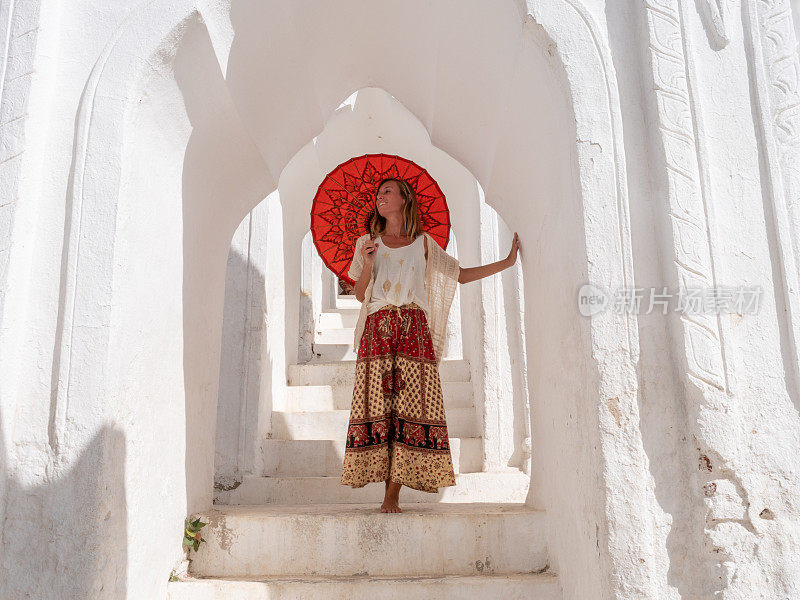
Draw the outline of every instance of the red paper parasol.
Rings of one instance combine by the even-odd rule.
[[[414,162],[395,155],[377,154],[365,154],[342,163],[328,174],[318,188],[311,208],[311,229],[314,243],[324,263],[339,277],[351,285],[356,285],[347,275],[352,259],[355,239],[368,232],[368,225],[374,210],[374,195],[379,182],[385,177],[394,177],[407,181],[415,191],[424,229],[444,250],[448,245],[450,227],[449,212],[445,197],[438,185],[428,172]]]

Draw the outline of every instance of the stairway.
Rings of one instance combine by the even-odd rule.
[[[186,581],[168,583],[168,599],[178,599],[373,598],[525,598],[553,600],[561,597],[557,578],[548,571],[544,513],[524,505],[530,478],[515,468],[505,472],[480,472],[482,447],[468,363],[462,360],[443,360],[440,369],[456,483],[434,495],[405,487],[400,492],[401,513],[380,513],[385,485],[376,482],[355,490],[340,483],[355,366],[352,341],[359,304],[352,296],[339,296],[336,307],[321,314],[315,334],[315,362],[289,366],[286,403],[273,413],[271,438],[264,440],[265,471],[259,476],[247,478],[235,489],[215,491],[213,509],[197,515],[209,524],[203,529],[207,540],[198,553],[192,551]]]

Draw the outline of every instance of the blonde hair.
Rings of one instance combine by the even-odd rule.
[[[372,216],[369,222],[369,232],[372,239],[384,233],[387,223],[385,218],[380,215],[377,209],[377,194],[383,184],[389,181],[393,181],[397,182],[401,196],[404,198],[405,202],[402,208],[403,220],[403,229],[408,237],[415,239],[424,232],[418,204],[415,191],[409,183],[401,179],[391,177],[381,180],[375,190],[373,198],[374,208]]]

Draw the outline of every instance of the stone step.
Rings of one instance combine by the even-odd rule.
[[[459,598],[474,600],[562,600],[557,577],[549,573],[492,574],[485,572],[479,575],[415,576],[401,577],[376,577],[363,575],[330,577],[305,575],[298,577],[274,577],[245,580],[231,578],[193,579],[167,583],[167,600],[351,600],[355,598],[368,598],[372,600],[421,600]]]
[[[361,306],[361,302],[356,299],[355,295],[337,295],[335,302],[335,308],[340,309],[354,309],[359,312]]]
[[[353,387],[355,378],[355,357],[350,360],[326,362],[315,362],[288,365],[287,385],[291,386],[322,385]],[[453,360],[445,359],[440,362],[439,367],[440,378],[443,384],[447,382],[467,382],[471,380],[469,362],[462,359]]]
[[[329,346],[339,346],[352,344],[354,340],[354,326],[350,327],[343,327],[327,329],[316,329],[314,335],[314,347]]]
[[[287,440],[346,440],[350,411],[351,410],[295,411],[272,411],[272,427],[271,438]],[[446,411],[445,418],[447,429],[448,437],[479,437],[476,412],[473,407],[454,407]]]
[[[316,328],[318,332],[329,329],[354,328],[358,320],[359,310],[354,308],[332,308],[321,312],[318,318]]]
[[[218,507],[195,514],[208,524],[203,530],[206,541],[197,552],[191,551],[188,572],[193,577],[207,577],[332,576],[412,576],[475,575],[487,568],[494,573],[530,573],[545,570],[548,564],[545,513],[522,504],[452,503],[401,503],[402,513],[381,513],[378,504],[322,504],[291,506],[232,506]]]
[[[340,440],[288,440],[266,439],[262,442],[265,464],[263,475],[269,477],[282,477],[293,476],[300,477],[341,476],[345,447],[344,437]],[[478,438],[449,438],[452,459],[456,473],[480,471],[481,466],[482,440]]]
[[[331,362],[355,361],[357,354],[353,348],[353,338],[348,341],[344,341],[337,343],[318,342],[315,340],[312,345],[313,361],[326,363]]]
[[[291,505],[329,503],[342,504],[371,503],[380,505],[384,497],[385,487],[384,482],[372,482],[360,488],[354,488],[342,484],[339,476],[305,477],[253,477],[245,477],[243,482],[231,490],[214,490],[214,503],[220,505]],[[400,503],[438,502],[443,503],[470,503],[479,502],[520,503],[526,501],[531,477],[516,469],[500,472],[456,473],[456,485],[439,488],[437,493],[424,492],[404,486],[400,492]]]
[[[335,386],[327,385],[303,385],[299,386],[287,386],[285,399],[286,404],[283,410],[290,412],[300,411],[347,410],[351,409],[353,394],[353,385],[339,385]],[[442,382],[442,387],[445,409],[455,408],[459,407],[464,408],[473,407],[473,388],[471,382]]]

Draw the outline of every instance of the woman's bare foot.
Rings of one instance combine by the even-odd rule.
[[[398,504],[399,496],[399,492],[402,484],[395,482],[390,482],[387,478],[385,488],[385,498],[380,510],[383,512],[397,513],[402,512]]]

